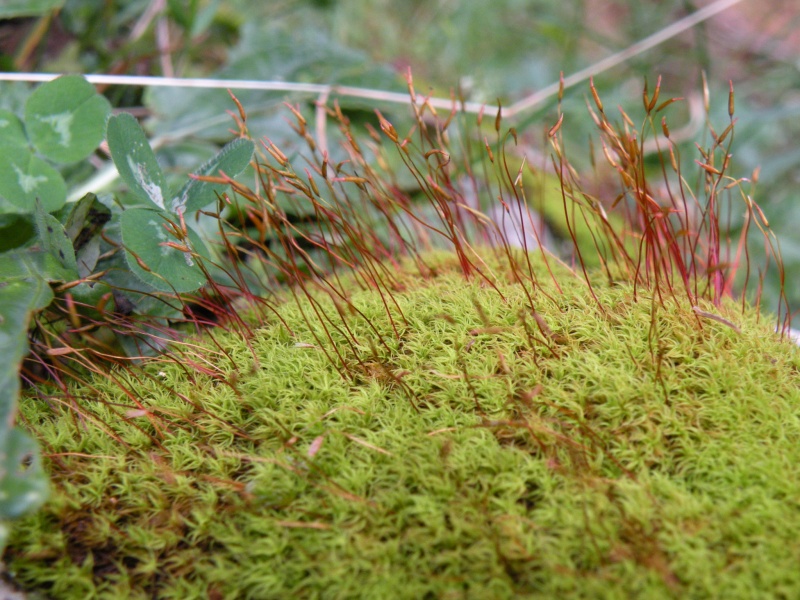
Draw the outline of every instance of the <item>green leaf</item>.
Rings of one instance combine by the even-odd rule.
[[[42,279],[45,283],[65,281],[74,279],[74,273],[64,268],[55,256],[49,252],[35,248],[31,248],[24,250],[15,250],[0,254],[0,286],[5,282],[19,280],[37,278]],[[52,293],[49,287],[45,288],[52,299]],[[44,305],[48,304],[50,299]]]
[[[22,121],[12,112],[4,109],[0,109],[0,146],[4,146],[14,148],[27,148],[29,144]]]
[[[123,113],[109,118],[107,129],[107,138],[112,158],[120,175],[133,193],[142,200],[147,200],[160,209],[165,209],[165,200],[169,196],[165,177],[142,129],[134,117],[126,113]]]
[[[78,309],[80,313],[88,315],[93,318],[98,319],[104,317],[95,308],[107,293],[111,295],[104,307],[104,311],[113,311],[115,308],[115,303],[113,297],[113,289],[109,285],[102,281],[96,281],[92,283],[82,283],[70,289],[69,292],[78,304]]]
[[[66,200],[66,185],[60,174],[46,162],[26,150],[21,150],[13,152],[0,152],[0,194],[17,212],[32,213],[36,199],[39,199],[47,212],[52,212],[62,207]]]
[[[76,258],[78,277],[84,279],[93,273],[97,265],[100,255],[101,239],[98,235],[88,240],[76,253]]]
[[[6,542],[9,529],[6,521],[38,508],[47,498],[48,486],[35,443],[22,431],[13,427],[20,384],[18,374],[19,367],[28,350],[27,328],[32,313],[45,307],[52,301],[53,294],[48,284],[41,278],[32,273],[22,253],[10,253],[0,256],[4,260],[10,254],[17,256],[16,272],[29,277],[11,280],[6,278],[8,271],[0,267],[4,276],[0,283],[0,384],[0,554]]]
[[[219,177],[222,173],[230,177],[234,177],[241,173],[249,163],[254,151],[254,144],[251,140],[243,139],[238,139],[229,143],[215,156],[196,171],[195,175]],[[217,200],[217,195],[222,193],[228,186],[224,184],[205,182],[194,179],[190,179],[171,203],[170,209],[176,213],[182,212],[187,213],[193,212],[202,208]]]
[[[20,247],[31,239],[35,233],[35,229],[29,215],[19,214],[0,214],[0,253]]]
[[[35,220],[39,243],[41,249],[50,253],[67,269],[74,272],[75,278],[78,276],[76,259],[73,245],[61,223],[53,216],[44,211],[41,202],[36,202]]]
[[[103,228],[111,219],[111,210],[96,198],[96,194],[88,193],[76,203],[72,207],[65,221],[65,231],[73,243],[75,250],[78,251],[81,247],[100,233]]]
[[[165,225],[171,218],[168,213],[146,209],[128,209],[121,215],[121,230],[123,243],[126,250],[126,259],[129,267],[141,280],[156,289],[163,291],[180,293],[194,291],[206,283],[206,277],[198,265],[195,257],[189,253],[164,245],[166,242],[185,243],[172,237]],[[189,230],[189,239],[193,248],[202,252],[204,248],[199,238],[193,231]]]
[[[43,470],[36,445],[25,433],[13,426],[20,386],[18,372],[21,363],[28,350],[27,333],[28,325],[32,312],[43,308],[52,301],[53,295],[51,289],[43,279],[34,276],[28,279],[0,281],[0,354],[3,358],[0,362],[0,554],[6,542],[8,527],[5,521],[36,509],[46,500],[48,493],[47,477]]]
[[[211,0],[197,12],[192,23],[190,34],[190,38],[194,38],[202,34],[210,27],[219,8],[221,0]]]
[[[14,519],[39,508],[48,497],[48,479],[42,465],[37,445],[24,431],[16,427],[4,432],[0,429],[0,520]]]
[[[93,152],[104,137],[106,120],[110,111],[110,102],[96,92],[95,88],[82,77],[74,74],[57,78],[38,87],[31,95],[25,105],[25,120],[31,140],[36,148],[46,157],[57,162],[68,163],[79,161]]]
[[[192,0],[186,3],[186,0],[167,0],[167,6],[170,17],[185,30],[189,29],[195,16],[197,9],[197,0]]]
[[[8,19],[25,16],[41,16],[54,9],[61,8],[64,4],[66,0],[4,0],[0,4],[0,19]]]

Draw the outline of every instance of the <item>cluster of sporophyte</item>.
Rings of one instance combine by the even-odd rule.
[[[20,406],[23,423],[42,443],[56,493],[44,510],[17,523],[5,558],[18,582],[56,597],[262,598],[331,596],[392,597],[754,597],[767,590],[787,599],[800,593],[800,520],[796,495],[800,482],[800,401],[797,350],[745,300],[731,298],[747,234],[734,246],[720,230],[721,203],[745,184],[727,176],[731,126],[702,151],[702,181],[692,196],[663,121],[663,187],[652,187],[639,140],[627,120],[615,128],[594,94],[603,147],[621,182],[621,220],[582,187],[558,143],[558,125],[549,130],[566,233],[575,249],[572,265],[544,248],[528,207],[540,201],[525,194],[549,187],[545,175],[533,186],[523,166],[515,166],[496,120],[497,145],[485,143],[477,162],[455,113],[439,120],[423,102],[415,102],[412,129],[406,137],[381,116],[370,142],[359,141],[341,110],[329,113],[342,124],[344,157],[335,163],[309,134],[298,112],[296,126],[312,152],[304,170],[266,141],[253,187],[232,182],[234,208],[222,228],[221,244],[234,260],[213,267],[227,272],[229,283],[210,286],[226,298],[237,292],[252,305],[234,301],[219,326],[176,346],[160,359],[71,383],[63,394],[29,398]],[[381,171],[387,139],[413,178],[418,197],[412,199],[393,170]],[[741,204],[769,242],[769,227],[744,191]],[[645,92],[646,124],[664,108]],[[503,210],[495,221],[486,217],[486,199]],[[260,298],[254,295],[251,282],[274,282]],[[463,149],[464,162],[457,166],[454,147]]]

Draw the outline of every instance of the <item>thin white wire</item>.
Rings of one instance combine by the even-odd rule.
[[[278,91],[312,94],[316,95],[329,94],[405,104],[409,103],[409,94],[349,86],[330,84],[298,83],[294,82],[233,79],[159,77],[155,76],[140,76],[89,74],[84,76],[90,83],[104,85],[122,85],[152,87],[170,87],[243,90]],[[46,82],[56,78],[60,74],[34,73],[0,73],[0,81]],[[430,98],[430,104],[436,108],[452,109],[453,103],[452,99]],[[482,110],[486,105],[476,102],[466,102],[464,108],[467,112],[476,113]]]
[[[407,104],[409,100],[409,94],[351,86],[277,81],[201,78],[185,78],[119,75],[89,74],[84,76],[90,83],[102,85],[125,85],[129,86],[278,91],[322,95],[334,95],[360,98],[378,101]],[[597,62],[563,79],[563,89],[572,87],[620,64],[672,38],[723,11],[741,2],[743,0],[716,0],[716,1],[620,51]],[[502,117],[509,118],[524,112],[558,94],[562,83],[556,82],[502,109]],[[0,73],[0,81],[46,82],[55,78],[59,74],[37,73]],[[451,98],[427,98],[418,94],[418,102],[428,102],[433,108],[449,110],[455,106]],[[474,102],[456,103],[457,107],[468,113],[477,114],[483,112],[487,107],[486,103]]]

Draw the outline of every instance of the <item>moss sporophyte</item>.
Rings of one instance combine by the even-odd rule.
[[[758,309],[731,295],[739,263],[726,254],[717,218],[730,182],[716,156],[725,136],[704,152],[703,186],[711,212],[689,211],[684,195],[657,197],[633,135],[608,123],[600,104],[595,115],[620,184],[621,217],[582,189],[551,129],[565,239],[574,244],[571,259],[539,248],[512,248],[503,224],[489,220],[456,183],[454,155],[443,156],[457,123],[437,121],[418,107],[407,139],[381,116],[379,124],[418,185],[414,202],[376,164],[386,159],[377,132],[367,160],[345,116],[338,112],[347,161],[335,164],[312,146],[311,170],[299,175],[287,157],[267,142],[255,165],[259,187],[230,182],[237,199],[222,247],[236,258],[226,284],[208,284],[228,300],[218,325],[172,346],[159,358],[67,381],[61,394],[32,395],[20,404],[20,422],[41,442],[55,492],[44,509],[15,523],[5,559],[17,583],[55,598],[347,598],[737,598],[800,597],[800,354]],[[468,155],[464,164],[467,186],[509,208],[504,216],[521,227],[523,207],[547,198],[523,170],[510,167],[497,120],[498,144],[477,163]],[[276,285],[270,292],[247,293],[252,272]],[[751,204],[746,204],[755,225],[770,233]],[[296,130],[311,141],[298,112]],[[655,97],[646,99],[647,116],[656,110]]]

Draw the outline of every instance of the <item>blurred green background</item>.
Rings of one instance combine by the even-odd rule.
[[[347,84],[384,90],[405,91],[404,73],[410,66],[418,90],[448,97],[451,89],[460,89],[467,99],[494,105],[500,99],[506,106],[557,81],[562,70],[567,76],[662,29],[712,2],[639,0],[339,0],[182,0],[11,0],[0,5],[0,69],[7,71],[38,71],[237,78]],[[594,77],[606,107],[621,106],[638,125],[643,116],[641,92],[645,77],[652,87],[659,75],[663,78],[661,97],[679,96],[688,99],[669,111],[670,127],[674,133],[690,122],[690,104],[702,105],[701,73],[706,72],[710,94],[711,125],[719,132],[728,125],[728,80],[735,84],[737,123],[731,173],[743,177],[761,168],[755,195],[778,235],[787,271],[786,290],[793,307],[800,305],[800,236],[795,230],[800,221],[800,23],[800,4],[795,0],[744,0],[701,24]],[[189,170],[229,137],[226,110],[233,108],[224,90],[149,89],[115,86],[103,90],[115,106],[136,109],[153,135],[171,139],[159,157],[169,167]],[[237,93],[248,112],[253,135],[267,135],[284,149],[297,142],[287,124],[283,100],[303,101],[309,109],[315,97],[294,98],[283,92],[250,92]],[[595,127],[586,110],[588,82],[567,90],[563,102],[565,143],[571,162],[590,172],[590,143]],[[543,134],[554,124],[558,110],[554,97],[503,125],[516,127],[522,135],[520,149],[533,157],[547,155]],[[681,154],[690,165],[697,154],[694,143],[709,144],[703,117],[698,127],[689,127],[681,141]],[[19,108],[30,87],[24,84],[3,84],[0,105]],[[376,103],[342,98],[342,106],[369,119]],[[88,163],[69,174],[76,186],[92,175]],[[773,277],[765,285],[767,306],[777,302],[777,280]],[[756,265],[763,256],[763,242],[756,236],[752,248]],[[735,210],[729,217],[735,233],[743,218]],[[404,107],[379,107],[400,115]]]

